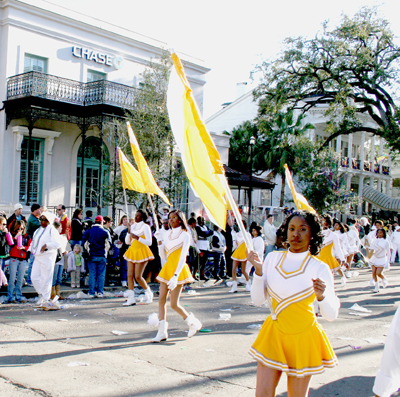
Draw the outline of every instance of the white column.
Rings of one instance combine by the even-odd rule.
[[[341,147],[341,136],[340,134],[337,138],[336,145],[336,152],[342,156]]]
[[[358,207],[358,212],[357,210],[358,215],[362,215],[362,211],[363,197],[363,188],[364,176],[359,175],[359,201],[360,203]]]
[[[360,154],[360,170],[363,171],[364,171],[365,152],[365,133],[363,130],[361,133]]]
[[[352,148],[353,142],[353,134],[349,134],[348,137],[348,156],[350,159],[350,168],[351,166],[351,160],[353,156],[353,152]]]
[[[350,190],[351,186],[352,173],[348,173],[347,175],[346,182],[346,189],[349,190]]]
[[[375,156],[375,138],[374,134],[371,138],[371,159],[370,157],[371,164],[371,168],[372,172],[374,172]]]
[[[380,158],[383,154],[384,146],[384,142],[383,138],[380,138],[380,145],[379,152],[379,156]],[[379,172],[381,175],[382,171],[382,162],[380,162],[379,168]]]
[[[391,191],[392,183],[392,179],[388,179],[390,180],[386,180],[386,194],[391,197]]]

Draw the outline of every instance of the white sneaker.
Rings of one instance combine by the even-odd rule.
[[[383,285],[383,288],[386,288],[388,285],[388,280],[385,276],[382,281]]]
[[[153,301],[153,293],[150,288],[149,286],[145,291],[145,295],[146,303],[152,303]]]
[[[88,294],[88,299],[92,299],[95,298],[95,295]]]
[[[104,297],[103,293],[97,293],[97,298],[103,298]]]
[[[375,287],[376,282],[375,281],[372,277],[369,281],[369,284],[371,287]]]
[[[123,285],[121,286],[126,288],[127,286],[127,281],[122,281],[121,285]]]
[[[124,304],[123,302],[123,306],[129,306],[136,305],[136,301],[134,291],[130,290],[127,290],[127,300]]]
[[[233,293],[237,293],[238,291],[238,285],[237,281],[232,281],[232,287],[230,291],[228,292]]]
[[[71,288],[75,288],[75,284],[71,284]]]

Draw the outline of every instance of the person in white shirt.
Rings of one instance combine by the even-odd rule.
[[[265,243],[265,256],[266,256],[275,249],[276,238],[276,234],[277,228],[273,225],[274,218],[272,214],[269,214],[264,224],[263,231],[264,231]]]
[[[393,264],[395,263],[396,255],[396,253],[399,257],[400,260],[400,226],[396,225],[391,237],[392,246],[391,263]]]
[[[35,258],[32,267],[31,279],[34,287],[39,296],[39,298],[35,306],[37,307],[48,308],[51,294],[54,269],[54,265],[57,257],[57,249],[61,247],[60,235],[53,225],[56,216],[49,212],[43,212],[40,216],[39,220],[41,225],[34,233],[30,249]]]
[[[372,267],[373,279],[375,283],[375,287],[374,292],[379,292],[379,284],[378,277],[382,279],[384,289],[388,284],[388,280],[383,274],[384,268],[389,264],[390,256],[390,249],[388,241],[386,239],[386,232],[384,228],[382,228],[377,230],[376,234],[376,238],[371,246],[372,254],[370,262]]]

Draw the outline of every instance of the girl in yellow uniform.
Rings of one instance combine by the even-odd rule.
[[[275,391],[282,373],[286,371],[289,397],[307,397],[312,375],[323,372],[325,368],[337,365],[337,358],[322,327],[318,324],[313,308],[313,302],[317,298],[321,313],[327,320],[332,321],[337,317],[340,304],[334,292],[333,278],[329,266],[315,257],[322,242],[321,229],[317,216],[307,211],[296,211],[284,221],[284,233],[290,248],[286,251],[277,251],[270,253],[262,264],[255,252],[251,251],[248,256],[249,261],[256,267],[251,293],[253,302],[260,306],[268,300],[272,313],[266,320],[256,340],[250,350],[250,354],[258,361],[256,396],[275,396]]]
[[[237,249],[233,252],[231,257],[233,261],[232,272],[232,287],[229,293],[237,293],[238,291],[237,273],[237,269],[240,262],[241,266],[242,272],[246,280],[246,291],[250,292],[251,286],[249,276],[246,270],[247,256],[246,246],[242,232],[236,234]],[[251,237],[250,233],[246,231],[247,236],[249,241],[251,241]],[[245,221],[243,221],[244,228],[247,229],[247,225]]]
[[[186,262],[186,259],[190,245],[190,237],[187,231],[188,227],[186,223],[185,215],[179,210],[174,210],[169,213],[169,221],[170,229],[161,233],[156,233],[156,236],[159,241],[159,250],[161,259],[164,264],[157,278],[160,283],[159,298],[159,326],[157,336],[151,341],[158,342],[167,340],[168,336],[168,324],[166,321],[166,303],[169,293],[171,292],[170,302],[171,308],[177,312],[185,321],[189,327],[188,337],[193,336],[202,326],[201,322],[191,313],[189,313],[180,305],[179,301],[184,284],[193,282],[194,279]]]
[[[128,267],[128,290],[126,293],[128,299],[123,305],[128,306],[136,304],[134,293],[134,278],[137,282],[144,290],[145,292],[146,303],[151,303],[153,299],[153,294],[145,279],[143,277],[143,273],[149,260],[153,260],[154,257],[149,247],[152,243],[152,238],[150,226],[145,223],[147,219],[147,215],[143,210],[138,210],[135,215],[135,223],[131,225],[125,239],[126,244],[130,246],[123,257],[127,261]]]

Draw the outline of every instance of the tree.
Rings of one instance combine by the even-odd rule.
[[[157,182],[172,202],[178,203],[183,200],[185,184],[183,182],[184,174],[179,159],[175,158],[173,136],[170,125],[166,103],[166,96],[168,85],[169,72],[172,64],[168,51],[163,51],[162,56],[153,60],[140,75],[141,79],[140,88],[136,89],[133,108],[127,111],[126,115],[134,131],[142,152],[150,167]],[[121,123],[118,129],[118,144],[124,151],[129,160],[135,165],[131,152],[125,123]],[[144,208],[147,204],[147,196],[136,192],[127,191],[129,200],[139,204],[136,205]],[[118,201],[123,204],[122,183],[120,173],[117,169],[117,181]],[[114,141],[114,131],[110,130],[105,136]],[[158,196],[154,196],[156,203],[159,201]],[[114,188],[110,185],[109,190]]]
[[[306,197],[310,204],[319,214],[328,211],[338,211],[345,213],[350,206],[354,204],[358,205],[358,197],[350,190],[346,189],[346,174],[339,171],[340,155],[330,148],[325,148],[321,149],[306,138],[300,138],[297,142],[297,149],[301,156],[296,157],[293,167],[296,173],[298,182],[301,186],[302,194]]]
[[[330,30],[327,21],[323,25],[323,31],[310,40],[302,37],[286,39],[282,55],[277,60],[265,62],[256,69],[262,73],[262,82],[253,94],[260,104],[259,111],[261,116],[267,116],[283,109],[300,109],[303,113],[322,103],[330,103],[326,115],[330,118],[326,129],[330,134],[324,144],[325,146],[337,136],[362,131],[370,132],[384,138],[393,149],[400,150],[399,109],[391,94],[397,89],[400,52],[400,47],[394,43],[394,36],[387,21],[378,17],[376,8],[371,9],[364,6],[352,19],[344,15],[340,26]],[[371,123],[367,126],[363,121],[363,116],[369,116],[375,124]]]

